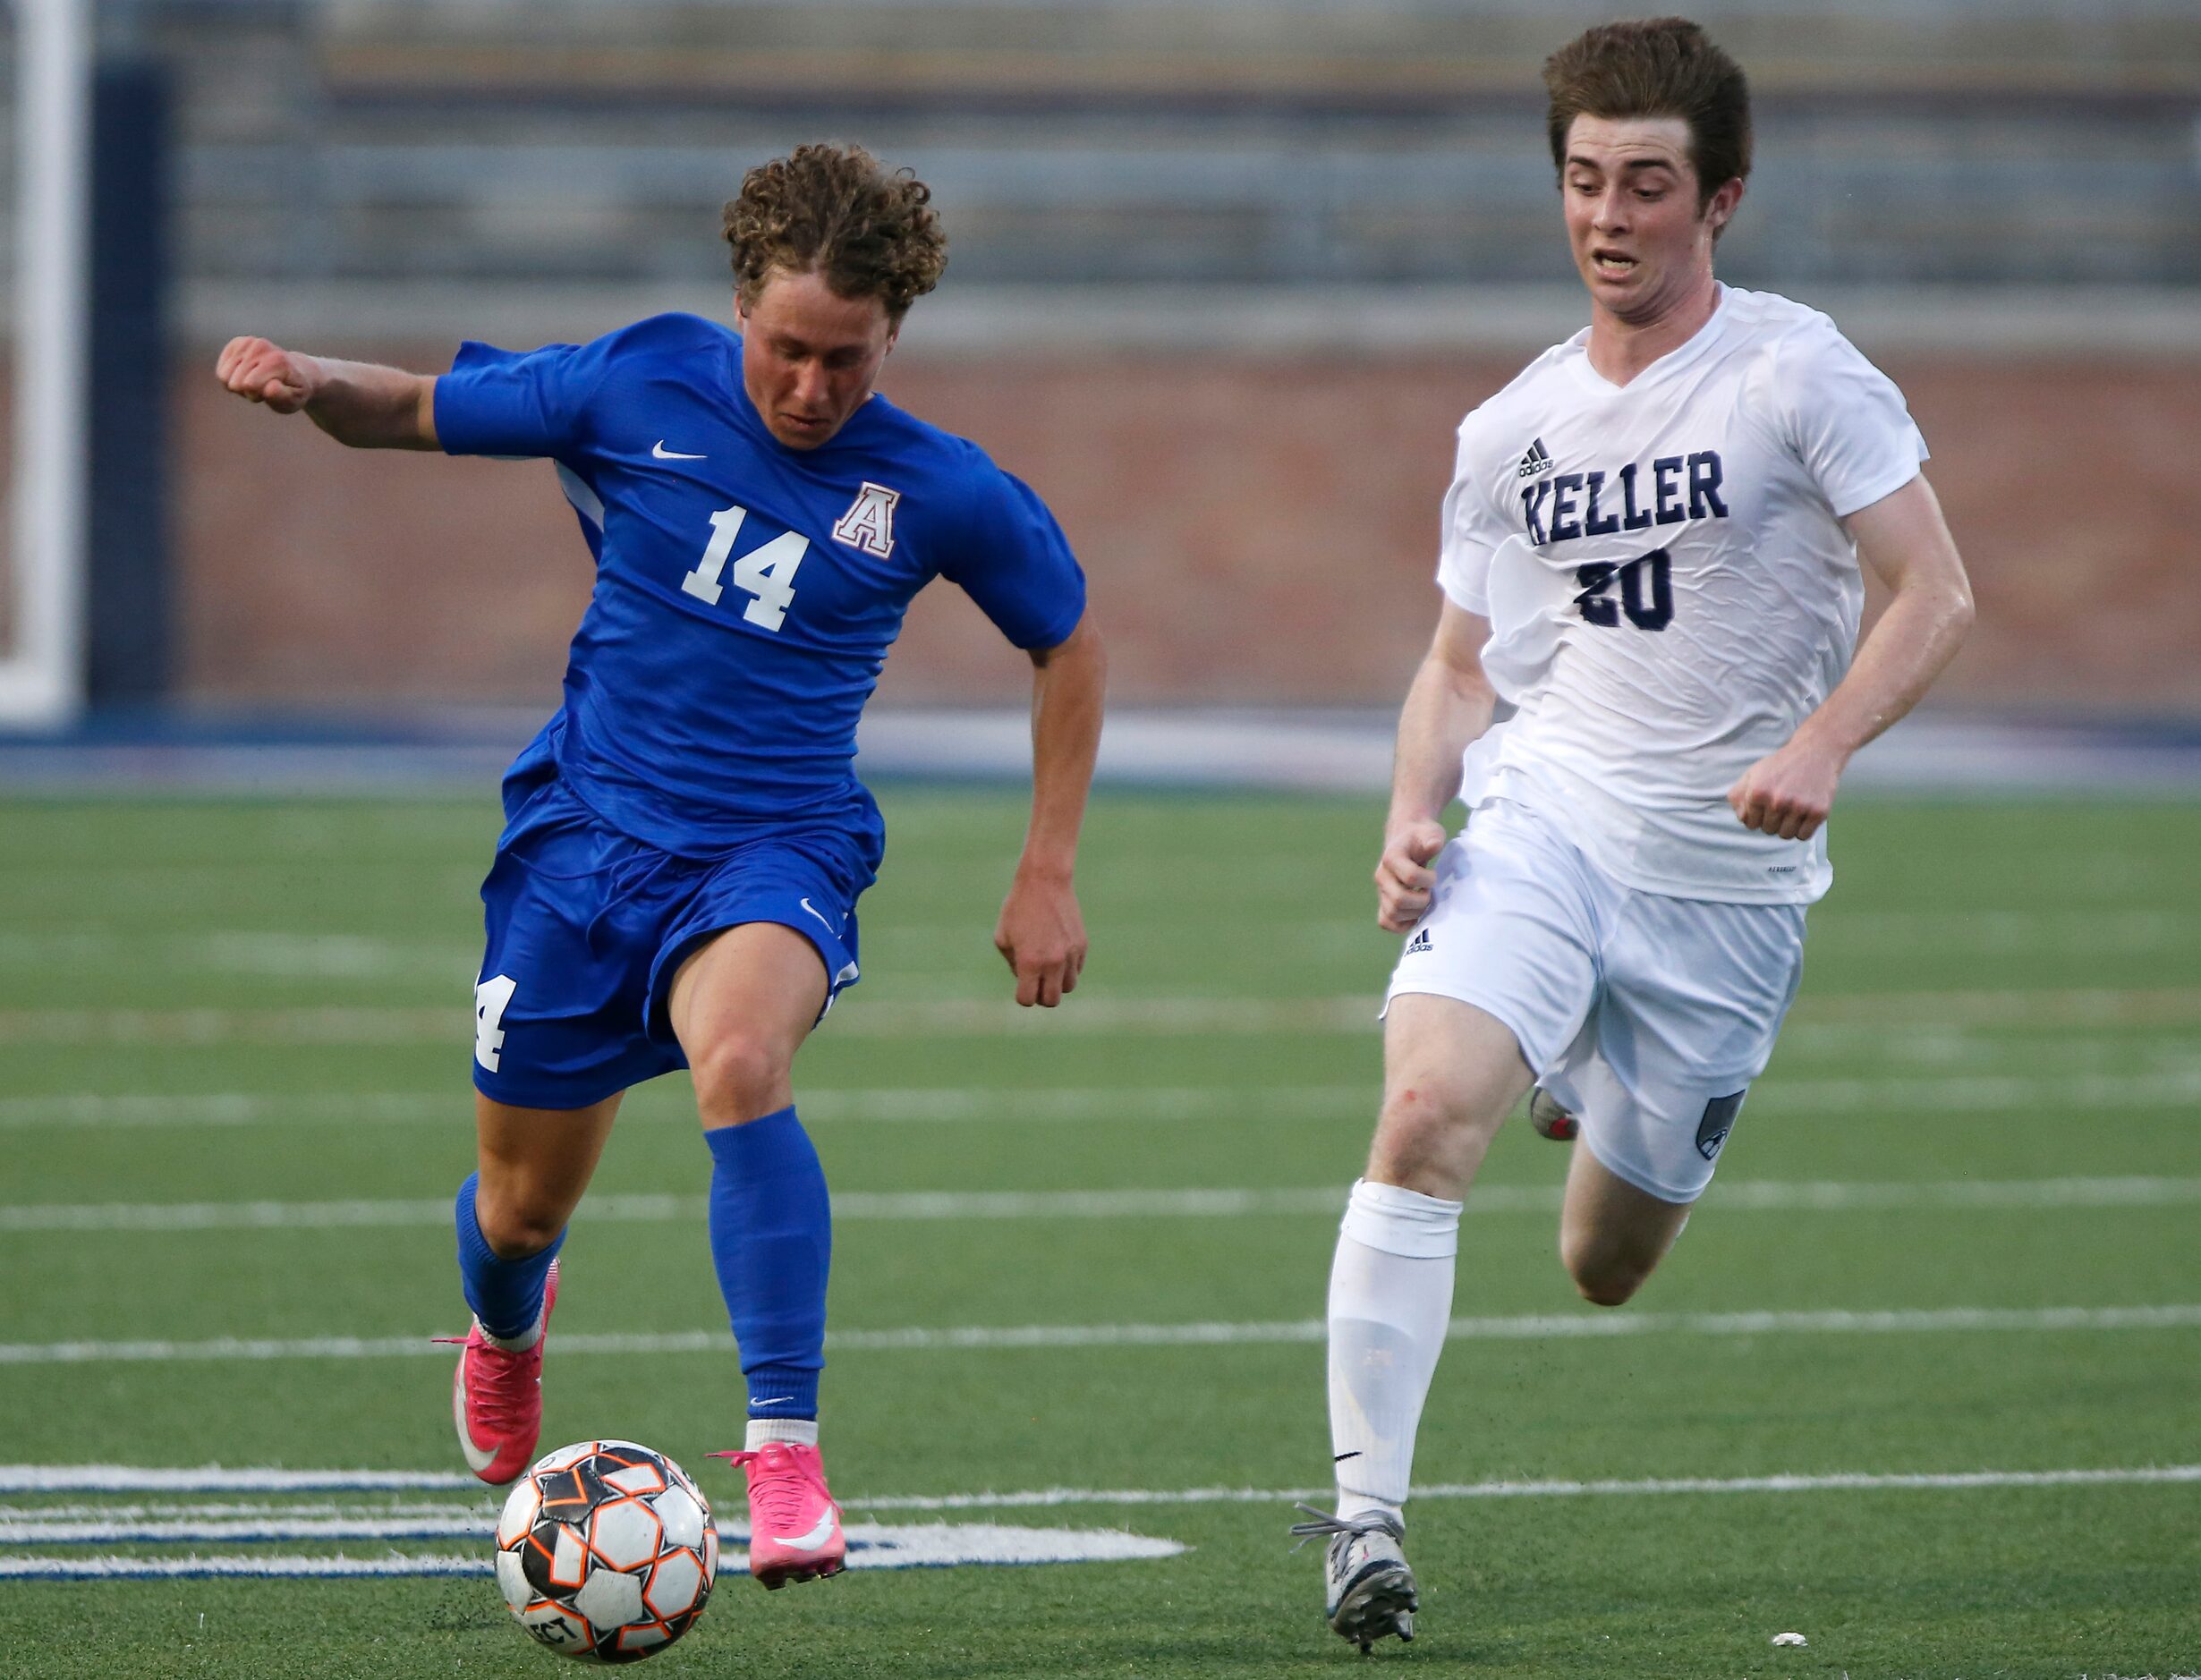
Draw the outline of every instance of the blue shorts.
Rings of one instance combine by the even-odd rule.
[[[688,1063],[668,1022],[669,989],[683,959],[715,933],[743,923],[776,922],[804,934],[818,950],[829,981],[826,1007],[859,976],[856,899],[873,881],[882,851],[875,808],[865,823],[789,825],[712,857],[680,856],[633,838],[605,823],[552,775],[507,781],[507,825],[482,890],[488,945],[476,988],[475,1087],[493,1101],[559,1110],[584,1107]]]

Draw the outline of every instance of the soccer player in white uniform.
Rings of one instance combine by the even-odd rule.
[[[1326,1613],[1336,1632],[1365,1648],[1387,1633],[1411,1639],[1417,1588],[1400,1549],[1415,1433],[1449,1319],[1462,1201],[1494,1131],[1529,1090],[1578,1125],[1559,1226],[1561,1260],[1586,1300],[1617,1307],[1637,1291],[1681,1230],[1797,989],[1806,908],[1830,884],[1823,825],[1848,758],[1914,705],[1957,649],[1973,615],[1967,575],[1920,465],[1927,452],[1898,390],[1819,313],[1780,297],[1725,288],[1713,278],[1714,243],[1743,199],[1751,136],[1744,73],[1695,24],[1672,18],[1593,28],[1546,62],[1550,135],[1571,252],[1591,298],[1591,323],[1466,418],[1443,514],[1440,623],[1403,708],[1377,887],[1381,925],[1409,937],[1388,991],[1385,1094],[1367,1167],[1344,1215],[1329,1291],[1329,1392],[1338,1504],[1295,1532],[1328,1537]],[[1860,556],[1890,590],[1888,610],[1859,649]],[[1456,795],[1470,809],[1465,830],[1449,842],[1439,817]]]

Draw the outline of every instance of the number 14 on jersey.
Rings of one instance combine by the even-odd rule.
[[[794,580],[809,546],[806,538],[788,530],[734,562],[732,584],[754,598],[744,605],[743,615],[747,622],[775,632],[781,627],[795,597]],[[717,605],[723,595],[722,575],[748,510],[737,505],[711,513],[712,537],[694,569],[681,580],[682,590],[709,604]]]

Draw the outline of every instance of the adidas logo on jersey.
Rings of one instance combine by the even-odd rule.
[[[1432,946],[1428,929],[1424,927],[1418,929],[1406,948],[1405,955],[1426,954],[1432,951]]]
[[[1519,463],[1517,478],[1526,479],[1551,471],[1554,463],[1541,438],[1537,437],[1532,443]]]

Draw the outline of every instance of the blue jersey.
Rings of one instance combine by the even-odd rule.
[[[702,318],[668,313],[589,343],[515,354],[468,342],[434,390],[436,431],[449,454],[551,457],[598,565],[592,597],[571,649],[562,707],[522,761],[555,759],[561,780],[612,826],[669,852],[703,855],[744,843],[763,829],[871,813],[871,802],[853,775],[856,723],[912,598],[937,574],[961,585],[1015,645],[1032,650],[1060,644],[1084,615],[1084,579],[1053,518],[1036,496],[972,444],[929,426],[874,395],[828,443],[810,451],[787,448],[771,436],[744,389],[739,335]]]

